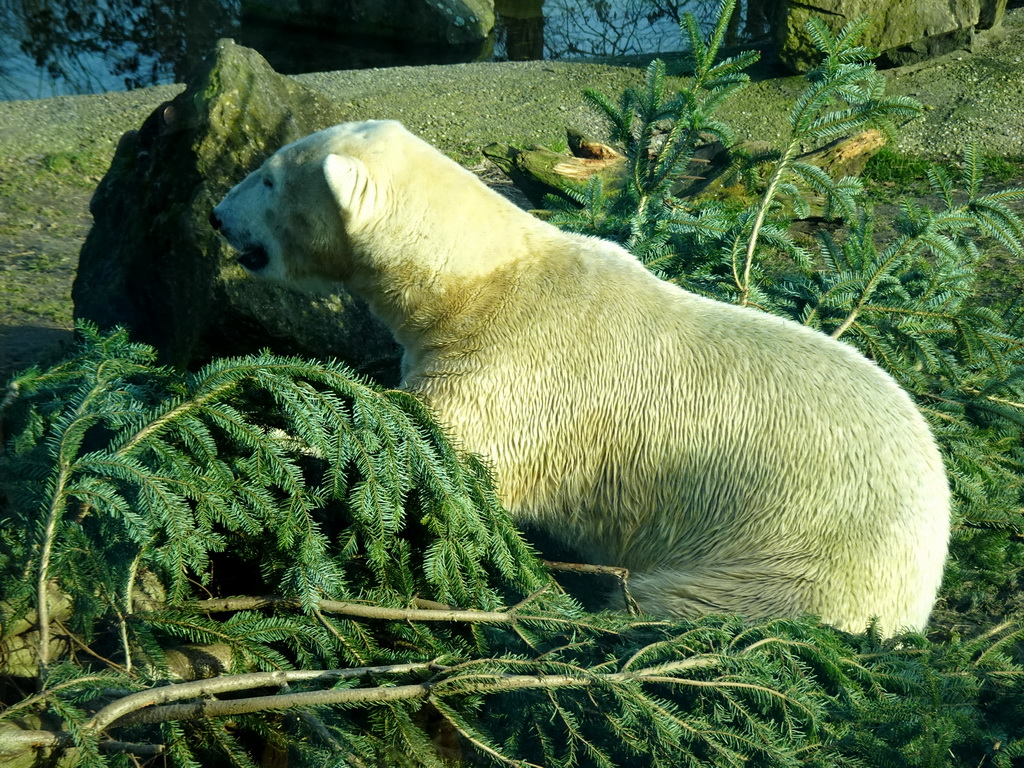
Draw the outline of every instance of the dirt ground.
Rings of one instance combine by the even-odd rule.
[[[26,169],[0,168],[0,380],[6,381],[14,372],[34,364],[45,365],[63,356],[71,337],[72,319],[71,288],[78,260],[78,253],[91,225],[88,204],[93,189],[77,184],[55,188],[44,179],[36,187],[9,183],[10,177],[22,174]],[[15,189],[21,192],[14,200],[9,193]]]
[[[180,90],[180,86],[161,86],[131,93],[52,99],[35,102],[0,102],[0,385],[26,366],[55,362],[68,350],[73,326],[71,292],[79,250],[90,228],[89,199],[109,163],[119,135],[139,125],[151,109]],[[566,125],[579,125],[580,115],[591,114],[580,94],[589,86],[615,97],[626,83],[638,86],[642,70],[533,62],[326,73],[296,78],[338,99],[364,117],[394,117],[456,158],[493,178],[495,172],[480,165],[479,147],[491,141],[556,144]],[[928,63],[886,73],[889,92],[910,95],[925,104],[925,115],[901,131],[895,148],[900,152],[949,158],[970,140],[990,155],[1024,158],[1024,8],[1009,12],[1000,36],[974,52],[959,51]],[[736,129],[737,138],[775,139],[803,79],[789,77],[756,82],[721,112],[721,117]],[[1021,184],[1024,178],[1003,179],[1003,187]]]

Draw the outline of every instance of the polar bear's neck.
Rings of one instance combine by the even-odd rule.
[[[408,354],[415,357],[451,343],[471,344],[477,328],[483,326],[505,302],[522,270],[532,268],[539,254],[550,253],[554,242],[564,238],[563,233],[525,212],[475,178],[472,174],[456,166],[457,170],[433,180],[426,190],[417,190],[423,201],[394,198],[372,228],[372,235],[362,238],[353,233],[352,244],[361,252],[356,260],[363,266],[350,280],[353,290],[367,300],[375,314],[385,322]]]
[[[506,304],[527,272],[539,269],[537,251],[531,253],[521,247],[528,240],[511,243],[476,244],[487,253],[487,262],[471,262],[460,252],[439,253],[425,242],[404,250],[402,262],[390,268],[379,281],[354,285],[355,291],[367,300],[372,310],[390,329],[409,356],[415,357],[443,348],[452,350],[455,345],[471,346],[481,330],[485,330]],[[439,268],[425,266],[422,259],[408,256],[420,250],[430,250],[435,264],[443,257],[444,265]]]

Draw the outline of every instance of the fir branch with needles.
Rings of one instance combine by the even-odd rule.
[[[837,32],[811,27],[824,59],[790,116],[793,139],[780,150],[751,156],[738,174],[750,182],[754,201],[737,204],[679,197],[679,180],[702,142],[733,139],[714,109],[741,88],[751,53],[715,63],[735,1],[728,0],[707,39],[688,16],[680,29],[693,48],[694,75],[670,96],[664,68],[657,64],[617,102],[591,93],[627,153],[627,181],[618,195],[593,182],[554,216],[560,225],[621,240],[661,277],[707,295],[779,313],[852,344],[890,371],[927,415],[945,451],[959,510],[953,553],[934,637],[841,634],[811,618],[753,622],[732,615],[676,622],[609,612],[588,614],[563,593],[501,508],[485,464],[457,450],[415,397],[377,387],[336,364],[264,354],[216,361],[191,374],[165,368],[123,332],[104,334],[82,325],[78,354],[50,370],[24,372],[11,383],[0,407],[4,452],[0,456],[0,759],[74,759],[83,768],[155,763],[170,766],[255,766],[286,755],[289,765],[443,766],[452,764],[575,766],[993,766],[1011,768],[1024,756],[1024,676],[1019,574],[1024,573],[1020,445],[1024,411],[1021,302],[985,302],[979,270],[993,248],[1020,259],[1024,231],[1016,210],[1024,191],[986,186],[976,150],[967,147],[961,169],[931,171],[937,206],[905,202],[885,240],[856,180],[836,179],[799,159],[797,148],[873,125],[888,130],[915,106],[886,96],[858,40],[862,22]],[[792,235],[793,218],[809,213],[808,193],[822,198],[829,221],[808,241]],[[436,748],[445,738],[458,742],[457,757]],[[986,626],[978,616],[1010,615]]]
[[[874,635],[849,637],[811,619],[749,622],[735,616],[671,622],[615,613],[585,614],[556,587],[498,505],[484,466],[454,449],[417,400],[378,388],[331,364],[264,355],[218,361],[191,375],[155,366],[151,351],[83,325],[81,355],[50,371],[30,371],[16,379],[2,415],[8,440],[0,531],[5,645],[39,624],[35,573],[46,566],[52,630],[44,664],[37,639],[4,661],[37,682],[37,692],[1,701],[0,756],[69,749],[84,768],[101,768],[156,757],[173,766],[256,765],[252,744],[278,743],[298,766],[337,762],[441,767],[447,758],[433,747],[437,728],[457,735],[465,759],[503,765],[851,765],[879,753],[904,754],[912,765],[952,765],[999,732],[1012,756],[1022,738],[1009,714],[1022,707],[1014,648],[1022,633],[1012,622],[949,649],[912,635],[884,644]],[[52,527],[52,557],[44,567],[37,542]],[[915,761],[916,743],[941,743],[928,762]],[[202,659],[189,667],[177,658],[192,653]],[[46,524],[54,507],[63,510],[57,525]]]

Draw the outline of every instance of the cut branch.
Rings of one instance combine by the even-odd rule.
[[[316,604],[316,609],[324,613],[332,613],[361,618],[391,621],[454,622],[501,624],[511,625],[520,622],[534,621],[548,623],[572,624],[602,631],[600,627],[574,619],[545,615],[521,614],[517,608],[504,611],[463,610],[437,604],[438,608],[392,608],[357,602],[322,600]],[[192,605],[202,613],[219,613],[275,607],[301,609],[301,604],[297,599],[274,596],[242,596],[195,601]],[[614,575],[620,570],[614,567],[579,565],[582,572],[606,573]],[[630,598],[626,604],[636,605]],[[575,568],[578,564],[566,564]],[[430,604],[428,600],[418,604]]]
[[[270,686],[282,687],[295,682],[332,682],[375,674],[404,674],[429,671],[438,668],[431,663],[411,663],[405,664],[332,670],[307,670],[263,672],[224,676],[203,680],[164,686],[128,695],[108,705],[97,712],[87,724],[88,728],[101,731],[115,722],[139,710],[174,701]],[[266,700],[276,697],[259,697]]]
[[[278,711],[294,708],[349,704],[383,703],[427,698],[431,689],[425,683],[399,686],[316,691],[225,700],[207,699],[195,702],[157,706],[139,710],[123,718],[117,723],[121,726],[140,723],[153,723],[201,718],[217,718],[257,712]]]
[[[455,678],[437,682],[388,687],[336,689],[225,700],[211,700],[159,706],[138,710],[120,720],[117,725],[160,722],[200,718],[217,718],[259,712],[332,705],[356,705],[425,699],[444,686],[456,686],[458,694],[503,692],[515,690],[587,687],[595,682],[597,678],[586,678],[563,675],[523,675],[507,676],[495,675],[483,677],[479,683],[467,685],[465,679]],[[617,675],[603,675],[603,679],[622,678]]]
[[[342,601],[322,600],[317,603],[318,610],[327,613],[335,613],[363,618],[398,621],[457,622],[480,622],[506,624],[523,618],[512,613],[444,608],[435,609],[411,608],[391,608],[375,605]],[[196,601],[194,605],[200,611],[206,613],[218,613],[260,609],[270,607],[301,608],[301,603],[296,599],[272,596],[237,597]]]

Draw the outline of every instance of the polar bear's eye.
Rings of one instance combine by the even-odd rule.
[[[268,188],[272,188],[274,187],[274,183],[272,179],[268,178],[264,178],[263,181],[264,186]]]

